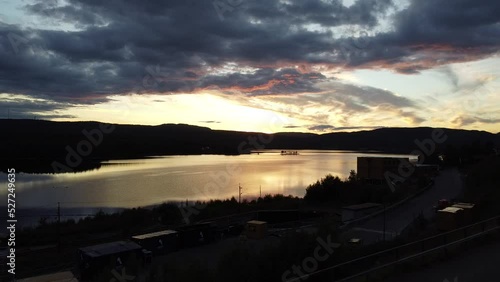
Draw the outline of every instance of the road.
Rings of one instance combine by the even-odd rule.
[[[405,229],[412,221],[416,216],[422,212],[426,218],[430,218],[435,214],[433,207],[439,199],[451,199],[460,196],[463,190],[463,185],[459,171],[456,169],[449,169],[441,171],[440,175],[436,177],[434,186],[420,195],[397,207],[386,212],[386,238],[389,239],[393,236],[395,236]],[[382,212],[381,214],[375,217],[358,224],[343,234],[343,238],[361,238],[365,244],[368,244],[383,240],[383,228],[384,216]]]
[[[500,281],[500,270],[498,262],[500,261],[500,242],[496,242],[486,244],[482,246],[473,248],[459,256],[451,259],[442,263],[436,264],[427,268],[416,271],[395,276],[384,281],[389,282],[398,282],[402,281],[409,282],[419,282],[423,281],[430,282],[474,282],[478,281],[483,282],[495,282]]]

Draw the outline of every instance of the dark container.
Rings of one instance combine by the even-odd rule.
[[[103,244],[90,246],[78,249],[79,267],[83,281],[92,281],[93,278],[101,274],[106,270],[112,271],[114,269],[120,271],[123,267],[127,267],[128,269],[132,269],[136,267],[136,263],[141,261],[142,257],[141,253],[142,247],[136,243],[129,241],[117,241]]]
[[[217,235],[217,231],[216,226],[212,223],[201,223],[199,224],[195,224],[183,226],[176,229],[179,234],[181,248],[186,248],[206,244],[215,241]]]
[[[178,250],[180,246],[180,242],[179,233],[174,230],[164,230],[162,231],[144,234],[133,236],[131,238],[132,241],[138,244],[142,247],[150,251],[155,255],[162,255],[170,253]]]

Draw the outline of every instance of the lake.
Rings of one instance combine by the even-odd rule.
[[[303,196],[307,186],[328,174],[337,175],[342,178],[346,178],[351,170],[356,170],[357,156],[390,156],[386,154],[317,150],[299,150],[297,155],[281,155],[279,150],[265,150],[258,153],[234,156],[215,155],[167,156],[143,159],[125,160],[116,160],[103,162],[101,168],[85,172],[56,174],[30,174],[18,173],[16,177],[16,208],[37,210],[36,215],[43,209],[55,211],[59,201],[63,210],[81,213],[94,213],[100,206],[110,210],[153,205],[168,201],[187,201],[214,199],[238,198],[239,184],[242,188],[242,198],[253,198],[267,194],[281,194],[297,196]],[[0,195],[5,199],[7,192],[7,175],[0,172],[0,187],[6,187],[0,190]],[[389,155],[411,157],[407,155]]]

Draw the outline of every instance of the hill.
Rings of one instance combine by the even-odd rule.
[[[17,165],[27,171],[47,172],[54,170],[47,168],[55,162],[65,164],[80,162],[73,169],[78,170],[99,167],[99,160],[137,158],[166,155],[219,154],[233,155],[249,153],[253,150],[266,149],[324,149],[370,151],[378,151],[394,153],[409,153],[418,148],[415,142],[431,138],[434,128],[385,128],[368,131],[331,133],[321,135],[308,133],[284,133],[266,134],[254,132],[225,131],[183,124],[166,124],[155,126],[133,125],[116,125],[93,122],[57,122],[38,120],[4,120],[0,121],[0,129],[4,136],[0,140],[0,166],[3,171],[9,166]],[[445,142],[439,145],[436,149],[474,147],[489,148],[500,147],[500,135],[487,132],[450,129],[442,129],[447,138]]]

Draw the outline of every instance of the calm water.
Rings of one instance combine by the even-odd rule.
[[[111,161],[107,162],[99,169],[80,173],[62,174],[17,174],[16,204],[18,208],[46,208],[53,209],[60,201],[62,207],[67,209],[79,207],[82,212],[93,210],[97,207],[112,208],[146,206],[168,201],[196,200],[237,197],[239,184],[243,187],[243,198],[258,197],[262,188],[262,195],[279,193],[287,195],[303,196],[308,185],[330,173],[344,178],[348,176],[350,170],[356,169],[356,157],[368,155],[385,156],[381,154],[371,154],[354,152],[302,150],[298,155],[280,155],[280,151],[274,150],[257,154],[234,156],[208,155],[194,156],[171,156],[146,159]],[[5,198],[7,193],[6,174],[0,173],[0,187],[6,187],[0,190],[0,197]]]

